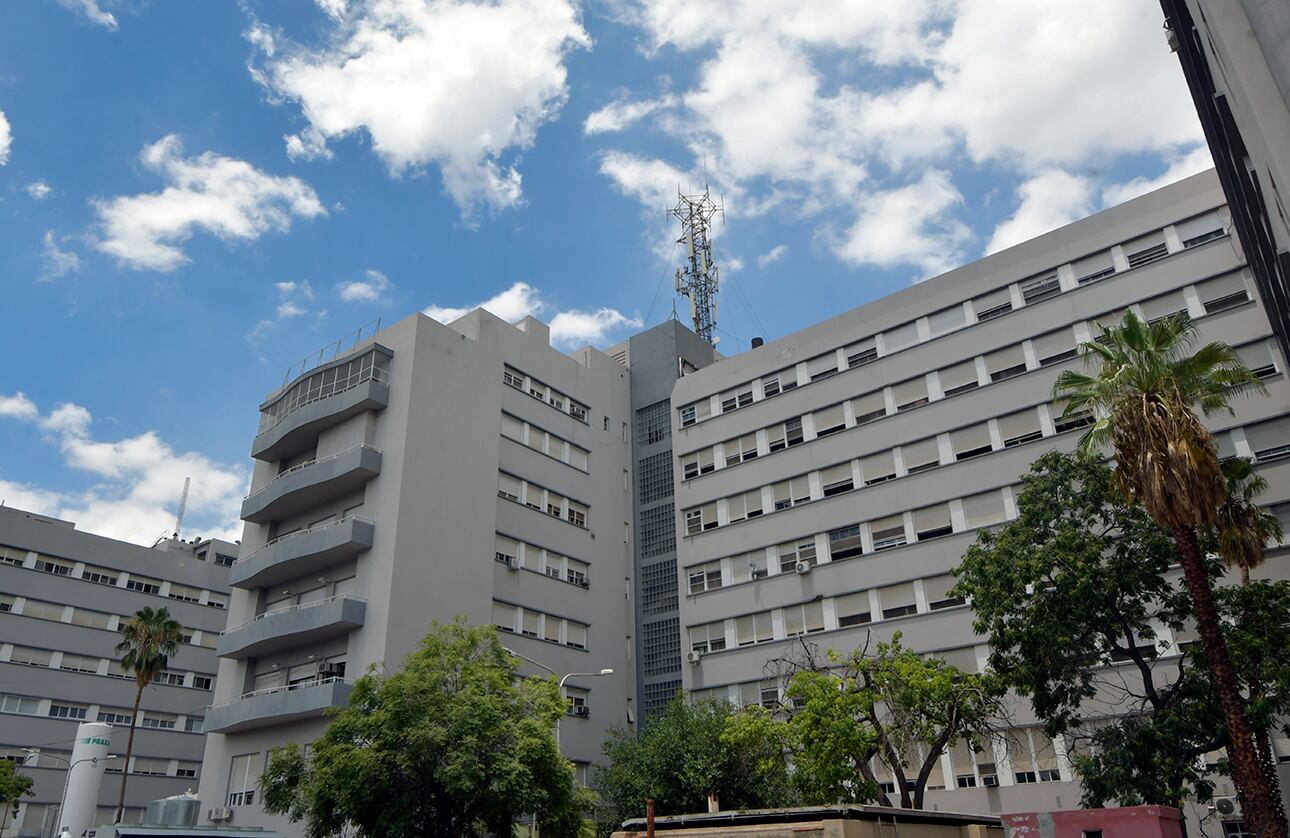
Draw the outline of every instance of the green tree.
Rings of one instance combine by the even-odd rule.
[[[1260,505],[1256,498],[1268,489],[1266,480],[1253,469],[1253,462],[1244,458],[1235,457],[1222,462],[1221,466],[1226,488],[1226,496],[1219,508],[1213,530],[1216,550],[1229,566],[1239,568],[1243,585],[1249,586],[1251,569],[1261,564],[1265,557],[1266,545],[1270,542],[1280,543],[1284,536],[1279,519]]]
[[[603,746],[605,761],[597,771],[595,784],[601,797],[597,820],[600,835],[607,835],[626,819],[645,816],[645,799],[653,799],[658,814],[677,814],[707,810],[709,795],[715,796],[724,809],[777,807],[793,803],[781,743],[774,737],[774,728],[751,716],[743,718],[726,702],[708,700],[691,702],[679,691],[663,712],[649,720],[637,734],[621,729],[612,731]]]
[[[992,669],[1020,694],[1028,696],[1051,737],[1067,734],[1093,748],[1078,749],[1073,761],[1083,783],[1085,805],[1149,803],[1176,806],[1189,796],[1207,800],[1213,788],[1200,757],[1228,744],[1225,725],[1202,649],[1165,646],[1156,635],[1160,626],[1182,635],[1190,626],[1191,604],[1170,570],[1178,555],[1172,537],[1118,491],[1108,466],[1052,451],[1040,457],[1023,478],[1016,519],[1000,529],[982,532],[957,569],[956,593],[970,598],[976,615],[975,630],[989,638]],[[1290,646],[1284,626],[1290,603],[1290,585],[1259,583],[1249,588],[1219,588],[1216,599],[1235,667],[1245,684],[1258,677],[1269,681],[1266,699],[1251,716],[1264,731],[1279,712],[1289,711]],[[1206,558],[1204,571],[1211,583],[1222,574],[1221,562]],[[1113,722],[1088,723],[1116,715]]]
[[[139,708],[143,691],[157,676],[165,671],[170,657],[176,653],[182,640],[182,627],[170,614],[166,608],[145,607],[132,616],[121,629],[122,639],[116,646],[116,652],[120,655],[122,668],[135,676],[136,689],[123,768],[115,822],[122,822],[130,761],[132,754]]]
[[[22,798],[31,794],[33,779],[18,772],[18,763],[11,760],[0,760],[0,833],[4,832],[10,815]]]
[[[266,811],[304,822],[308,838],[324,838],[351,828],[366,838],[412,835],[440,838],[512,834],[521,817],[534,813],[543,835],[578,836],[584,828],[583,812],[590,802],[574,783],[572,765],[558,752],[553,729],[568,707],[555,682],[546,678],[517,678],[517,660],[503,648],[492,626],[472,626],[461,617],[448,624],[437,623],[398,673],[386,677],[371,671],[357,681],[347,707],[339,710],[307,756],[295,744],[273,753],[260,784]]]
[[[1095,376],[1067,369],[1057,378],[1054,395],[1067,398],[1067,413],[1090,409],[1098,416],[1081,441],[1081,451],[1088,456],[1110,447],[1116,458],[1115,479],[1120,490],[1156,522],[1170,531],[1175,541],[1198,630],[1232,744],[1228,750],[1233,781],[1241,798],[1246,821],[1259,838],[1285,838],[1286,822],[1270,761],[1259,752],[1221,626],[1213,585],[1199,542],[1199,532],[1213,526],[1228,494],[1212,436],[1192,409],[1195,404],[1206,414],[1230,409],[1230,397],[1264,388],[1229,345],[1211,342],[1189,353],[1198,331],[1185,313],[1146,325],[1130,310],[1120,325],[1108,327],[1099,340],[1083,344],[1084,358],[1100,366]]]

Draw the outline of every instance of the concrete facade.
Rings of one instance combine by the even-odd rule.
[[[654,832],[682,838],[717,838],[721,836],[740,836],[744,838],[792,838],[804,835],[822,838],[882,838],[893,835],[909,838],[1004,838],[1004,830],[997,817],[945,812],[915,811],[873,806],[846,805],[694,814],[656,817],[653,824]],[[614,838],[642,838],[650,833],[646,819],[634,819],[623,824],[623,830],[613,833]]]
[[[971,609],[948,595],[953,569],[980,529],[1015,517],[1017,479],[1042,452],[1073,449],[1085,423],[1065,418],[1050,394],[1058,372],[1081,363],[1074,350],[1130,306],[1148,320],[1185,309],[1197,320],[1204,338],[1231,343],[1263,378],[1269,394],[1237,402],[1234,416],[1213,416],[1222,455],[1253,456],[1270,487],[1263,500],[1290,523],[1290,394],[1286,366],[1231,226],[1218,179],[1209,171],[683,377],[673,390],[677,530],[684,687],[695,694],[743,702],[776,702],[784,686],[766,674],[766,664],[804,636],[822,649],[845,650],[901,632],[906,645],[976,671],[989,655],[983,639],[973,634]],[[961,743],[945,756],[932,780],[927,805],[949,811],[993,812],[1068,809],[1080,800],[1064,742],[1049,742],[1023,706],[1011,740],[976,758]],[[1290,576],[1285,550],[1273,554],[1262,571],[1278,578]],[[1290,742],[1279,741],[1281,759],[1290,758]]]
[[[573,677],[566,684],[571,709],[560,725],[561,745],[583,779],[607,729],[635,721],[631,530],[631,402],[626,368],[592,348],[566,355],[552,348],[546,326],[531,318],[514,327],[479,309],[447,326],[415,314],[341,356],[305,372],[268,397],[252,452],[256,459],[240,557],[233,568],[233,592],[213,708],[208,712],[206,770],[201,787],[202,821],[261,826],[298,836],[303,828],[264,814],[255,784],[270,749],[292,742],[307,745],[325,730],[324,711],[346,704],[353,680],[374,666],[394,671],[435,621],[466,615],[472,622],[497,624],[504,644],[525,659],[524,674],[615,671],[615,677]]]
[[[229,570],[239,546],[218,540],[162,540],[153,549],[77,531],[73,523],[0,506],[0,757],[18,762],[21,772],[35,778],[34,796],[22,803],[0,836],[39,836],[53,829],[77,726],[82,721],[102,721],[113,725],[111,753],[124,756],[135,689],[133,678],[121,670],[115,650],[118,627],[142,607],[165,608],[185,627],[186,641],[171,661],[169,671],[143,693],[128,786],[126,820],[138,821],[147,802],[197,787],[203,748],[203,720],[216,670],[215,646],[227,616]],[[115,811],[123,759],[111,763],[101,786],[97,822],[109,822]]]

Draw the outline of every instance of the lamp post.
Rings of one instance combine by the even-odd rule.
[[[102,757],[89,757],[70,761],[66,758],[53,754],[44,754],[36,749],[24,748],[22,750],[37,757],[43,756],[60,761],[68,765],[63,790],[58,803],[59,819],[61,820],[65,807],[67,791],[74,768],[78,765],[87,762],[96,765],[100,760],[107,761],[118,759],[118,755],[109,755]],[[65,834],[69,834],[66,828],[60,826],[59,838]]]

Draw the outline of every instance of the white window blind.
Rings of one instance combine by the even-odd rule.
[[[952,533],[950,511],[948,505],[943,503],[916,510],[913,513],[915,532],[920,540],[926,540]]]
[[[951,597],[949,593],[956,583],[955,576],[947,574],[923,580],[925,594],[930,610],[937,610],[963,604],[964,600],[959,597]],[[975,670],[974,663],[970,669]]]
[[[985,356],[986,367],[992,380],[997,381],[1025,372],[1025,357],[1023,347],[1019,344],[995,351]]]
[[[861,472],[863,481],[867,485],[885,481],[895,477],[895,469],[893,453],[889,451],[883,451],[861,459]]]
[[[1186,301],[1181,290],[1177,290],[1145,301],[1140,304],[1143,318],[1148,322],[1187,310]]]
[[[995,291],[975,297],[972,302],[973,309],[979,321],[988,320],[1006,313],[1012,310],[1011,294],[1009,288],[1005,287]]]
[[[954,431],[950,434],[952,450],[958,460],[987,453],[991,450],[991,443],[988,425],[983,423]]]
[[[886,405],[883,391],[879,390],[858,397],[852,400],[853,411],[857,424],[862,424],[886,416]]]
[[[1184,246],[1193,246],[1224,234],[1224,225],[1220,216],[1216,211],[1212,211],[1176,224],[1175,229]]]
[[[514,631],[517,613],[515,606],[494,601],[492,604],[492,618],[495,626],[506,631]]]
[[[877,356],[876,339],[871,336],[849,345],[844,349],[849,369],[874,361]]]
[[[1142,266],[1166,257],[1168,253],[1163,231],[1158,231],[1124,244],[1123,249],[1127,257],[1130,268],[1134,268]]]
[[[963,502],[966,524],[968,528],[986,526],[1006,521],[1006,515],[1003,497],[1000,489],[992,491],[964,498]]]
[[[904,467],[908,473],[915,473],[936,467],[939,463],[939,447],[936,438],[929,438],[902,446],[901,450]]]
[[[938,375],[942,391],[945,396],[950,396],[973,389],[978,386],[978,377],[975,360],[970,360],[939,370]]]
[[[1110,250],[1106,250],[1089,256],[1077,261],[1073,264],[1073,271],[1079,284],[1086,284],[1104,279],[1115,273],[1114,260]]]
[[[774,484],[772,490],[775,510],[786,508],[807,502],[809,498],[809,478],[805,475],[796,477]]]
[[[1032,342],[1036,357],[1041,365],[1056,363],[1075,357],[1077,349],[1077,342],[1072,328],[1068,327],[1063,329],[1048,333],[1034,338]]]
[[[879,598],[884,618],[889,619],[909,614],[916,613],[916,598],[912,582],[886,586],[879,589]]]
[[[587,640],[588,626],[571,620],[565,621],[566,631],[566,645],[578,648],[587,648]],[[554,618],[548,617],[548,623]]]
[[[507,414],[502,414],[501,421],[501,434],[514,440],[523,441],[523,423],[517,419]]]
[[[916,323],[911,322],[886,331],[882,332],[885,352],[888,354],[913,345],[918,342],[918,335]]]
[[[1037,408],[1029,408],[1002,417],[997,420],[1001,438],[1005,447],[1009,447],[1042,438],[1042,432]]]
[[[966,325],[966,317],[963,306],[960,304],[934,313],[928,317],[929,331],[932,336],[944,334],[962,327]]]
[[[808,378],[812,380],[822,377],[826,377],[838,371],[836,353],[831,352],[811,359],[806,362],[806,367]]]
[[[895,404],[898,411],[912,408],[927,403],[928,399],[928,393],[925,377],[920,377],[902,382],[893,386],[893,395]]]
[[[1207,313],[1214,313],[1243,303],[1249,298],[1243,274],[1239,272],[1209,279],[1197,285],[1197,292]]]
[[[817,436],[823,436],[843,430],[845,426],[845,420],[843,406],[839,404],[816,411],[813,416]]]
[[[1270,344],[1266,341],[1260,341],[1255,343],[1248,344],[1237,348],[1237,353],[1250,370],[1261,377],[1269,375],[1275,372],[1275,364]]]
[[[770,641],[773,637],[772,617],[771,612],[763,612],[744,616],[736,619],[736,633],[738,645],[743,646]]]
[[[500,495],[514,501],[519,501],[521,496],[521,481],[507,474],[499,473],[499,486],[498,491]]]
[[[860,592],[834,597],[835,612],[841,628],[869,623],[872,619],[869,594],[866,590]]]
[[[852,490],[853,486],[852,470],[850,461],[820,470],[820,476],[823,493],[826,497]]]
[[[1290,417],[1283,416],[1270,421],[1246,427],[1245,432],[1248,443],[1257,460],[1266,460],[1280,457],[1290,452]]]
[[[902,515],[896,515],[872,521],[869,525],[875,551],[883,550],[901,546],[907,543],[907,536]]]

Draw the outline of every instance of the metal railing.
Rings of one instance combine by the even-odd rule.
[[[351,520],[370,524],[374,526],[374,521],[360,516],[349,515],[336,520],[308,528],[294,531],[277,537],[269,541],[246,556],[242,557],[235,561],[235,565],[244,561],[248,561],[265,549],[299,536],[316,533],[331,527],[337,526]]]
[[[330,455],[300,463],[281,472],[270,481],[259,489],[245,497],[244,501],[251,499],[273,487],[278,481],[291,474],[299,472],[312,466],[339,458],[357,449],[369,449],[378,454],[382,453],[380,449],[365,443],[361,443]]]
[[[372,366],[363,367],[350,373],[343,378],[327,383],[320,382],[316,387],[312,387],[293,397],[289,391],[283,398],[290,400],[278,413],[262,413],[259,434],[271,430],[295,412],[306,406],[347,391],[369,380],[373,380],[389,385],[389,371],[376,367],[374,362]]]
[[[310,354],[288,368],[281,386],[284,387],[295,378],[341,355],[356,349],[367,340],[373,339],[376,334],[380,330],[381,318],[378,317]]]
[[[236,626],[227,628],[221,633],[222,637],[264,619],[289,612],[298,612],[309,608],[318,607],[338,600],[347,599],[359,602],[366,603],[366,599],[346,594],[337,594],[320,600],[297,604],[264,612],[241,623]]]
[[[319,678],[293,684],[287,684],[250,691],[220,703],[209,705],[207,711],[215,710],[262,695],[266,695],[283,692],[288,692],[336,683],[347,683],[352,684],[354,680],[336,676],[325,678]]]

